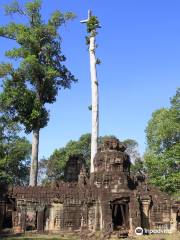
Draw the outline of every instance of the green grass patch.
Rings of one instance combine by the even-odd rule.
[[[76,237],[78,236],[63,236],[55,235],[57,236],[47,235],[35,235],[33,236],[20,236],[16,237],[18,236],[1,237],[0,238],[2,240],[78,240],[80,239]]]
[[[0,236],[0,240],[80,240],[80,238],[76,236],[72,235],[74,234],[71,234],[67,235],[40,235],[22,236],[18,236],[20,237],[15,236],[3,237]],[[138,240],[180,240],[180,232],[178,232],[174,234],[155,234],[143,236],[135,236],[129,239]],[[99,237],[97,236],[93,239],[95,240],[99,240]],[[118,238],[113,238],[113,240],[118,240]],[[127,237],[125,240],[129,240],[128,239]]]

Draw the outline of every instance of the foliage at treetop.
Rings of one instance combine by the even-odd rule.
[[[86,44],[89,45],[90,43],[90,37],[95,36],[98,34],[97,29],[98,28],[100,28],[100,23],[97,17],[95,16],[91,16],[89,20],[87,22],[87,24],[86,22],[88,36],[85,37],[86,41]],[[100,59],[97,59],[97,64],[100,64],[101,63]],[[97,48],[97,43],[95,47]]]
[[[174,109],[178,111],[177,113],[179,118],[180,112],[180,88],[178,88],[176,92],[175,96],[170,99],[171,105],[171,109]]]
[[[89,20],[87,22],[87,31],[88,33],[92,33],[94,30],[96,33],[96,29],[100,27],[100,24],[98,18],[95,16],[91,16]]]
[[[0,115],[0,184],[15,184],[22,185],[27,184],[29,177],[30,155],[31,146],[29,142],[24,138],[21,138],[17,136],[19,129],[20,128],[4,115]]]
[[[151,183],[159,187],[164,191],[171,193],[178,193],[180,190],[180,114],[180,89],[177,89],[176,95],[171,99],[171,104],[170,108],[163,108],[158,110],[153,113],[146,130],[146,134],[148,147],[144,157],[150,183]]]
[[[0,96],[0,103],[3,104],[4,108],[11,113],[13,119],[24,125],[27,133],[31,132],[34,129],[39,129],[46,126],[49,118],[49,114],[45,107],[47,103],[51,104],[56,101],[56,97],[60,88],[70,88],[72,82],[76,81],[75,77],[70,72],[63,63],[66,59],[61,50],[61,42],[62,40],[58,32],[59,27],[63,25],[66,21],[74,18],[74,14],[70,12],[64,14],[59,11],[54,12],[51,17],[47,22],[43,21],[40,11],[41,9],[41,0],[34,0],[34,1],[26,3],[24,8],[20,7],[17,1],[13,1],[12,5],[6,7],[6,14],[18,14],[22,16],[23,24],[12,22],[0,28],[0,36],[3,37],[14,40],[19,46],[5,52],[6,56],[11,59],[18,60],[18,67],[13,66],[11,62],[0,64],[0,76],[3,80],[3,92]]]

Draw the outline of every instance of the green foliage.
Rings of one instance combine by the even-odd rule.
[[[176,110],[177,116],[177,121],[180,121],[180,88],[178,88],[176,92],[175,96],[174,96],[170,99],[171,105],[171,109]]]
[[[95,16],[91,16],[89,20],[88,22],[87,20],[87,32],[89,33],[96,32],[96,29],[100,27],[99,21],[97,17]]]
[[[90,167],[91,149],[91,134],[85,134],[80,137],[78,141],[74,141],[72,140],[67,143],[65,147],[58,149],[56,149],[53,153],[49,158],[50,159],[42,159],[40,162],[40,172],[41,172],[46,175],[46,176],[43,182],[45,184],[49,183],[53,180],[63,180],[64,176],[64,170],[67,162],[70,156],[75,155],[81,155],[86,164],[87,169],[91,168]],[[135,161],[139,161],[138,164],[141,160],[139,156],[139,154],[136,149],[138,145],[136,141],[131,139],[128,139],[123,142],[127,145],[128,154],[129,153],[131,154],[129,155],[134,157]],[[113,135],[107,135],[103,137],[99,137],[98,141],[99,145],[102,144],[104,138],[111,137],[116,137]],[[141,169],[140,169],[142,165],[137,165],[139,166],[138,170],[135,172],[138,173],[143,172],[143,168]],[[135,156],[137,157],[135,160]]]
[[[26,184],[28,181],[30,158],[31,145],[30,144],[25,138],[20,138],[17,134],[19,130],[20,130],[18,126],[11,121],[7,116],[1,114],[0,119],[0,184],[4,183],[9,184],[17,184],[19,185]]]
[[[148,147],[144,157],[148,173],[149,179],[152,184],[156,185],[161,188],[161,189],[170,193],[177,193],[180,189],[180,136],[180,123],[179,118],[180,100],[180,92],[178,88],[175,96],[171,100],[171,107],[168,109],[163,108],[156,111],[152,114],[152,118],[149,122],[146,130],[146,134]]]
[[[98,57],[96,60],[96,64],[99,65],[101,64],[101,61]]]
[[[148,146],[153,150],[158,153],[162,153],[164,150],[169,148],[175,144],[176,144],[179,139],[180,135],[180,125],[178,120],[177,122],[178,112],[174,109],[162,109],[155,111],[152,115],[152,120],[149,121],[148,126],[146,133],[147,133],[147,138]]]
[[[100,24],[98,18],[95,16],[91,16],[89,20],[88,22],[87,20],[87,24],[86,22],[88,36],[85,37],[86,41],[86,45],[89,45],[90,43],[90,37],[92,36],[96,36],[97,34],[97,28],[100,28]],[[97,49],[97,44],[96,47]],[[100,65],[100,62],[99,63]]]
[[[23,15],[24,13],[19,4],[18,1],[13,1],[10,5],[6,5],[5,7],[5,11],[6,15],[11,15],[15,13],[18,13]]]
[[[90,163],[90,159],[91,153],[90,155],[91,149],[90,150],[91,140],[91,135],[89,134],[85,134],[80,137],[78,141],[69,141],[64,148],[56,149],[53,153],[48,160],[43,159],[40,163],[46,170],[46,174],[47,178],[43,181],[45,182],[49,182],[53,180],[59,180],[63,179],[64,175],[64,171],[67,160],[68,162],[69,157],[75,154],[76,155],[82,155],[82,156],[86,163],[86,165],[89,169]]]
[[[127,147],[126,152],[130,157],[131,158],[131,162],[134,163],[134,162],[139,160],[140,159],[140,155],[138,149],[138,144],[136,140],[132,139],[127,139],[123,141],[123,142],[126,146]]]
[[[138,144],[136,140],[132,139],[127,139],[122,142],[127,146],[127,149],[131,149],[130,150],[138,147]]]
[[[4,111],[9,112],[13,120],[24,125],[26,133],[28,133],[35,129],[39,129],[44,127],[47,125],[49,118],[49,114],[44,105],[55,103],[59,88],[70,88],[72,83],[77,81],[63,63],[66,59],[61,50],[61,38],[59,35],[58,30],[66,21],[75,18],[74,14],[70,12],[64,14],[59,11],[54,12],[46,24],[43,20],[40,12],[41,8],[41,1],[35,0],[25,4],[24,8],[20,7],[19,3],[15,1],[10,5],[6,7],[6,14],[18,14],[22,15],[28,19],[28,24],[10,23],[4,26],[0,26],[0,36],[6,38],[15,40],[18,45],[17,47],[10,50],[5,53],[7,57],[18,61],[18,66],[14,67],[9,63],[4,63],[0,64],[0,76],[3,80],[3,91],[0,95],[0,103],[3,107]]]
[[[90,44],[90,40],[89,36],[87,36],[85,37],[86,41],[86,45],[89,45]]]
[[[140,158],[136,158],[134,162],[132,163],[131,168],[131,173],[134,175],[146,175],[146,170],[144,165],[144,161]]]
[[[131,166],[131,171],[133,175],[145,174],[145,172],[144,161],[142,159],[138,150],[138,144],[136,140],[132,139],[126,139],[126,140],[122,142],[127,146],[126,152],[130,157],[132,165]]]
[[[88,108],[91,112],[92,110],[92,105],[89,105]]]

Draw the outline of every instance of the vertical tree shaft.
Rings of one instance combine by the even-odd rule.
[[[35,129],[37,130],[33,130],[32,147],[32,158],[31,162],[30,177],[29,185],[32,186],[36,186],[37,184],[38,168],[38,160],[39,144],[39,129]]]
[[[95,37],[93,33],[91,33],[90,40],[89,52],[90,54],[90,64],[91,80],[92,98],[92,119],[91,146],[91,173],[94,172],[94,158],[97,152],[98,143],[99,127],[99,109],[98,88],[98,84],[96,68],[96,64],[95,47]]]

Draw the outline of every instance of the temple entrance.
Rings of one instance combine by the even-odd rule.
[[[8,201],[4,206],[4,214],[2,213],[4,215],[3,218],[3,228],[12,228],[12,212],[13,208],[11,203]]]
[[[29,212],[25,214],[25,223],[24,221],[26,231],[30,231],[37,230],[37,211],[33,212],[35,211],[30,212],[29,210]]]
[[[117,231],[123,228],[124,229],[130,228],[129,227],[129,209],[128,202],[124,200],[116,200],[111,203],[112,215],[113,230],[116,231]]]

